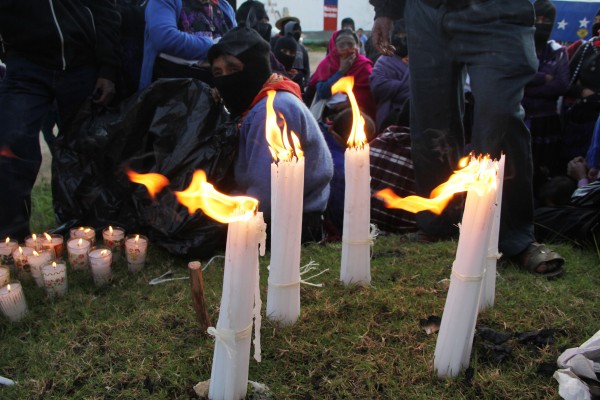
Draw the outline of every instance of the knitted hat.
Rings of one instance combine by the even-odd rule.
[[[208,60],[211,64],[218,56],[225,54],[234,56],[245,64],[251,64],[251,60],[260,59],[270,66],[270,46],[255,30],[245,27],[236,27],[226,33],[221,40],[210,48],[207,56]]]
[[[248,17],[252,18],[258,21],[264,18],[268,19],[268,15],[265,8],[264,4],[262,2],[253,0],[248,0],[242,4],[236,12],[235,16],[236,22],[240,25],[244,25],[247,21]],[[254,25],[253,21],[250,25]]]
[[[535,0],[534,5],[535,13],[536,17],[543,16],[550,18],[551,20],[555,20],[556,16],[556,8],[550,0]]]

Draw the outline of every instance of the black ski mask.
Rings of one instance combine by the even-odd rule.
[[[546,17],[547,21],[535,24],[536,30],[534,36],[536,50],[539,52],[545,48],[549,39],[556,19],[556,9],[550,0],[535,0],[534,6],[536,17]]]
[[[220,94],[227,109],[234,117],[243,114],[248,108],[271,74],[270,59],[269,61],[270,46],[255,30],[244,27],[238,27],[227,32],[219,42],[211,47],[208,54],[208,59],[211,64],[219,55],[231,55],[239,59],[244,65],[243,71],[214,78],[214,83]]]
[[[291,70],[293,66],[296,57],[297,47],[297,43],[293,37],[289,34],[280,38],[279,38],[275,44],[274,51],[276,57],[284,66],[287,71]]]
[[[241,4],[235,15],[238,26],[245,26],[253,29],[257,31],[263,39],[269,42],[271,37],[272,26],[268,23],[269,19],[264,4],[259,1],[249,0]]]

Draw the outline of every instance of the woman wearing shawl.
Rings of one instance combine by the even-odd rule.
[[[320,63],[310,80],[308,92],[315,93],[318,99],[327,99],[332,96],[331,87],[341,78],[345,76],[354,76],[354,81],[353,92],[356,98],[359,108],[373,119],[375,120],[376,116],[375,103],[371,94],[369,82],[369,78],[372,72],[372,62],[364,56],[359,54],[359,40],[354,32],[348,29],[344,29],[334,32],[328,44],[328,54]]]

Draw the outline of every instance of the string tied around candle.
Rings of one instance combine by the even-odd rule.
[[[502,253],[500,252],[496,252],[494,253],[488,254],[487,258],[491,260],[494,259],[498,260],[502,257]]]
[[[225,348],[230,359],[234,357],[235,351],[234,347],[236,342],[247,338],[251,335],[252,329],[252,322],[247,327],[237,332],[231,329],[210,327],[207,329],[207,333],[215,338],[215,340],[221,343]]]
[[[342,237],[342,242],[350,244],[360,245],[367,244],[371,246],[370,257],[371,259],[373,255],[373,248],[375,241],[375,240],[380,233],[380,231],[377,226],[376,224],[370,224],[370,230],[368,239],[360,240],[350,240],[343,238]]]
[[[482,280],[483,275],[473,276],[464,275],[454,270],[453,269],[452,274],[452,275],[458,279],[464,282],[478,282]]]
[[[273,287],[280,288],[285,288],[294,286],[304,284],[315,287],[322,287],[325,285],[322,283],[313,283],[308,281],[319,276],[330,270],[328,268],[321,271],[320,272],[305,279],[301,279],[295,282],[284,284],[277,283],[270,280],[268,280],[268,285]],[[315,270],[317,265],[320,265],[312,260],[307,264],[300,268],[300,276],[301,276],[313,270]]]

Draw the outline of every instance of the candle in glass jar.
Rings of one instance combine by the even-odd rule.
[[[8,267],[4,266],[0,266],[0,288],[10,282],[10,271]]]
[[[90,249],[88,253],[89,263],[93,278],[96,286],[101,286],[109,282],[112,278],[112,270],[111,266],[112,262],[112,252],[107,246],[99,246]]]
[[[125,241],[125,248],[128,267],[129,272],[138,272],[144,267],[147,252],[148,240],[146,236],[135,234],[137,235],[128,235]]]
[[[124,229],[119,227],[114,227],[110,226],[102,231],[103,237],[104,245],[109,247],[113,255],[113,261],[118,261],[124,245],[125,233]]]
[[[53,262],[51,264],[47,264],[42,268],[42,272],[44,284],[48,297],[52,298],[55,296],[62,297],[67,291],[67,286],[66,265],[60,261],[59,263]]]
[[[89,240],[82,238],[73,238],[68,240],[67,245],[68,258],[70,264],[74,270],[87,270],[89,263],[88,256],[88,252],[91,246],[91,242]]]
[[[13,265],[12,253],[18,248],[18,242],[10,239],[8,236],[3,242],[0,242],[0,264],[5,265]]]
[[[0,310],[5,317],[14,322],[18,322],[24,317],[27,312],[27,304],[23,292],[21,284],[18,282],[14,282],[0,288]]]
[[[37,236],[34,232],[32,235],[26,237],[25,240],[25,246],[36,250],[40,250],[42,248],[41,245],[41,240],[42,238]]]
[[[50,250],[38,251],[34,250],[32,255],[28,257],[28,263],[30,267],[31,276],[33,277],[38,287],[44,287],[44,280],[42,276],[42,267],[50,263],[53,259],[53,254]]]
[[[52,234],[44,233],[44,237],[41,241],[41,245],[42,249],[48,249],[52,251],[56,260],[60,260],[62,258],[64,246],[64,239],[62,235],[56,234]]]
[[[30,266],[28,260],[29,257],[33,255],[34,249],[27,246],[19,246],[13,253],[13,258],[17,275],[23,279],[31,279]]]
[[[83,227],[72,228],[70,231],[70,239],[77,238],[82,238],[88,240],[91,244],[93,247],[96,243],[96,234],[94,228],[90,227],[85,227],[81,226]]]

